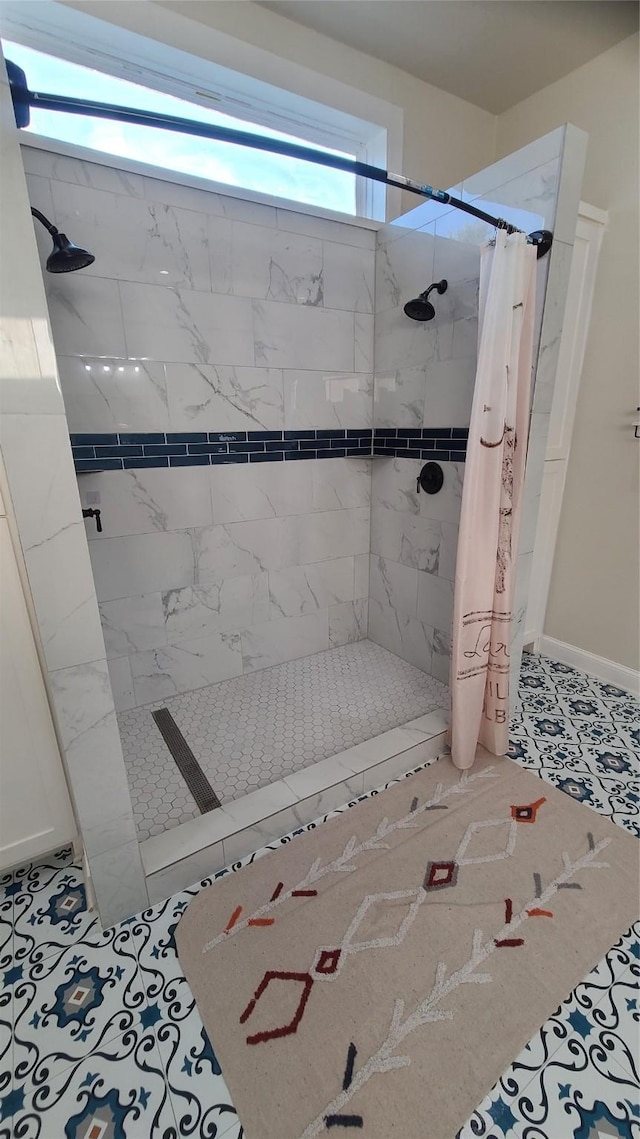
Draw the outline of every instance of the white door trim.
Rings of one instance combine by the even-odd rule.
[[[598,259],[607,218],[606,212],[580,202],[569,285],[559,351],[556,383],[551,411],[536,534],[534,545],[524,643],[540,652],[551,581],[554,555],[560,518],[581,374],[589,328]]]

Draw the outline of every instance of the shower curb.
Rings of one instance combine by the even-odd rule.
[[[448,715],[439,708],[420,717],[238,799],[223,804],[219,809],[193,819],[142,842],[140,848],[151,904],[158,902],[235,862],[263,846],[401,775],[444,752]]]

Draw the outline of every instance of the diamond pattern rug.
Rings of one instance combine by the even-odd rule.
[[[377,1139],[397,1133],[407,1139],[451,1139],[488,1089],[558,1003],[636,917],[638,888],[636,845],[630,836],[506,760],[483,756],[470,773],[460,774],[446,757],[296,842],[202,893],[191,903],[177,930],[178,954],[249,1139],[302,1139],[358,1133]]]

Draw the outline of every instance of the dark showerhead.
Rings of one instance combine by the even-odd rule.
[[[431,302],[426,301],[426,292],[415,299],[408,302],[404,307],[405,314],[412,319],[418,321],[428,321],[434,318],[435,314],[435,309]]]
[[[70,241],[66,235],[59,232],[55,226],[38,210],[32,207],[31,212],[49,232],[53,241],[53,249],[46,262],[46,268],[48,272],[57,274],[69,272],[88,267],[95,261],[94,255]]]
[[[435,311],[434,307],[428,299],[430,293],[435,288],[440,295],[447,291],[448,281],[444,279],[433,284],[416,298],[406,303],[404,307],[405,314],[412,319],[420,322],[432,320],[435,315]]]
[[[64,273],[88,267],[95,261],[94,255],[70,241],[66,235],[58,232],[52,235],[54,247],[47,260],[46,265],[47,271],[51,273]]]

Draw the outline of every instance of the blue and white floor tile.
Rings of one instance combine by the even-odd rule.
[[[243,1139],[243,1130],[175,952],[174,930],[190,900],[210,879],[103,933],[96,918],[87,911],[81,873],[68,850],[0,880],[0,1139]],[[640,1034],[640,921],[566,999],[519,1056],[460,1132],[458,1139],[601,1139],[612,1136],[640,1139],[640,1091],[638,1065]],[[637,702],[625,692],[544,658],[525,656],[521,680],[521,710],[512,722],[512,758],[633,833],[640,834],[640,716]],[[278,842],[220,873],[231,873],[277,846]]]

